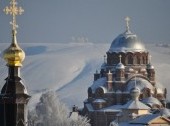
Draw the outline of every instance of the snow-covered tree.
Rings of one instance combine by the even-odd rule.
[[[67,108],[59,99],[55,92],[54,92],[51,91],[41,95],[40,101],[36,106],[35,110],[33,114],[30,113],[29,116],[29,126],[86,126],[90,126],[88,122],[89,122],[86,117],[78,116],[77,120],[73,120],[67,117],[69,112]],[[32,121],[32,125],[31,124]]]

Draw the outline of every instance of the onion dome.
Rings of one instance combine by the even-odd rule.
[[[121,54],[119,57],[120,58],[120,62],[116,65],[116,69],[125,69],[125,67],[121,62],[121,56],[122,58]]]
[[[12,42],[10,46],[3,52],[3,57],[7,63],[8,66],[22,66],[22,63],[25,58],[25,54],[23,50],[21,49],[17,43],[16,35],[16,31],[14,30],[12,30]]]
[[[118,63],[116,67],[116,69],[125,69],[125,67],[122,63]]]
[[[126,31],[114,39],[110,47],[109,52],[144,52],[146,51],[145,47],[142,43],[138,38],[137,35],[132,33],[129,29],[129,23],[130,19],[128,17],[128,21],[126,17]]]
[[[148,64],[147,65],[147,69],[154,69],[154,66],[150,63]]]
[[[138,100],[140,93],[140,89],[135,86],[136,87],[132,89],[130,93],[130,94],[132,98],[132,100]]]

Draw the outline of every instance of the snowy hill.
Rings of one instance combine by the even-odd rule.
[[[32,98],[29,104],[30,107],[33,107],[35,103],[37,103],[42,93],[48,90],[55,90],[59,95],[62,101],[63,101],[70,107],[75,104],[81,107],[83,106],[83,102],[87,96],[87,88],[92,84],[93,80],[93,74],[97,69],[99,70],[101,65],[103,62],[103,56],[108,50],[111,44],[100,44],[86,43],[82,44],[76,43],[58,44],[50,43],[28,43],[26,44],[22,44],[21,46],[26,53],[26,58],[23,65],[24,65],[21,71],[24,84],[26,85],[29,92],[32,96]],[[150,52],[152,56],[152,62],[155,67],[156,71],[156,77],[159,82],[167,88],[169,92],[170,89],[169,82],[170,80],[169,76],[170,66],[170,48],[161,47],[153,45],[146,45],[146,47]],[[7,76],[7,68],[3,59],[1,57],[0,62],[0,88],[4,85],[5,81],[4,80]],[[1,43],[0,50],[1,52],[8,47],[9,43],[7,44]],[[170,99],[169,94],[167,99]],[[170,92],[167,93],[170,94]]]

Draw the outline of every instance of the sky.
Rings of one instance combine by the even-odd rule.
[[[133,33],[137,34],[140,39],[145,43],[151,42],[154,43],[160,42],[163,43],[170,43],[170,0],[18,0],[18,6],[22,6],[25,11],[23,15],[17,17],[17,22],[19,26],[18,31],[17,37],[19,43],[64,43],[71,42],[73,37],[77,38],[82,37],[88,38],[89,42],[100,43],[111,43],[116,36],[125,31],[125,23],[124,18],[128,15],[131,19],[130,24],[130,28]],[[8,14],[8,16],[3,13],[3,8],[9,5],[10,0],[0,0],[0,42],[11,43],[11,29],[9,23],[11,18]]]

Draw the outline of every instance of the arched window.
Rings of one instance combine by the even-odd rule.
[[[128,65],[129,64],[133,64],[133,59],[132,55],[128,55],[127,60]]]
[[[142,58],[143,62],[143,64],[146,64],[144,55]]]
[[[117,55],[115,53],[113,56],[113,64],[117,64]]]
[[[140,57],[138,55],[136,59],[137,60],[137,64],[140,64]]]
[[[98,98],[102,98],[104,95],[104,91],[100,86],[98,89],[97,87],[95,94],[96,92],[96,97]]]

